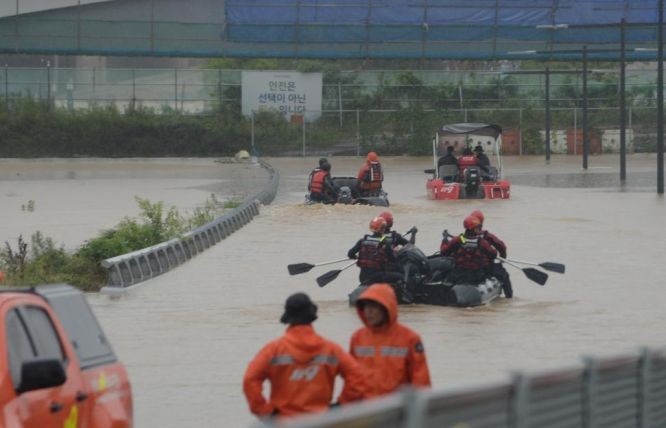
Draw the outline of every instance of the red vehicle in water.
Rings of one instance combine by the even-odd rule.
[[[8,428],[30,427],[35,428],[53,427],[128,428],[133,426],[132,393],[125,368],[118,360],[83,294],[77,289],[65,284],[57,284],[24,289],[5,289],[0,292],[0,355],[0,426]]]
[[[480,123],[461,123],[444,126],[438,130],[433,141],[433,148],[434,168],[423,171],[434,176],[426,182],[427,198],[438,200],[465,199],[508,199],[510,195],[510,181],[502,179],[501,146],[501,127],[497,125]],[[493,165],[486,153],[495,158]]]

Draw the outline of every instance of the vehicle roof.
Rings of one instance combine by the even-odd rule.
[[[0,293],[21,293],[39,296],[47,302],[57,315],[68,336],[77,355],[82,369],[90,368],[101,365],[114,363],[117,359],[99,323],[88,304],[84,295],[79,289],[67,284],[50,284],[27,288],[7,288],[0,290]]]
[[[502,133],[502,129],[499,125],[482,123],[455,123],[457,124],[444,125],[437,131],[441,135],[466,134],[471,134],[489,136],[495,139]]]

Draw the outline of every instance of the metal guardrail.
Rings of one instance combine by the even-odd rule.
[[[276,196],[279,179],[279,173],[270,165],[263,161],[259,161],[260,165],[269,172],[269,178],[262,191],[255,195],[249,197],[239,206],[210,222],[186,233],[181,237],[130,253],[103,260],[101,265],[108,273],[107,285],[100,292],[107,294],[116,294],[121,293],[133,286],[162,274],[180,265],[224,239],[250,222],[259,213],[259,204],[269,205]]]
[[[573,367],[527,374],[519,371],[506,381],[462,389],[422,390],[407,389],[386,397],[335,409],[324,414],[308,416],[261,425],[265,427],[294,428],[350,428],[354,427],[375,428],[393,427],[400,428],[632,428],[666,428],[666,349],[659,350],[644,348],[640,352],[605,358],[584,358],[583,363]]]

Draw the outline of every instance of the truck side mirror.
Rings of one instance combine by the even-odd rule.
[[[62,362],[57,359],[38,359],[24,362],[21,367],[21,380],[19,385],[15,391],[20,394],[26,392],[41,389],[55,387],[64,384],[67,378]]]

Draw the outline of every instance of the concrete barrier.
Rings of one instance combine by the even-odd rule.
[[[184,234],[181,238],[172,240],[147,248],[101,261],[101,265],[107,272],[107,284],[101,291],[108,294],[117,294],[148,279],[153,278],[166,272],[185,262],[236,232],[259,214],[259,204],[271,204],[276,195],[279,182],[279,174],[267,163],[260,160],[260,164],[268,173],[269,177],[262,191],[245,199],[243,203],[229,212],[207,224]]]

